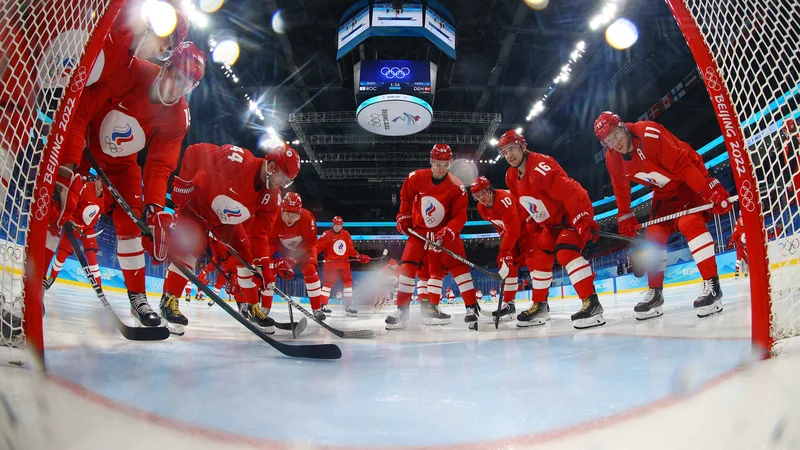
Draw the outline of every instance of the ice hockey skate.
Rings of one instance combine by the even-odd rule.
[[[662,286],[657,288],[650,288],[645,295],[645,299],[637,304],[634,308],[636,315],[636,319],[641,321],[663,316],[663,305],[664,301],[663,296],[663,290]]]
[[[438,304],[426,303],[421,311],[422,324],[427,325],[447,325],[451,323],[451,316],[442,312]]]
[[[466,314],[464,320],[470,330],[478,331],[478,326],[479,308],[477,303],[471,306],[466,306]]]
[[[323,304],[325,305],[322,305],[320,311],[321,309],[322,313],[328,316],[332,315],[333,311],[329,308],[327,304]]]
[[[544,325],[547,321],[551,319],[549,312],[549,306],[547,301],[536,303],[535,301],[530,308],[517,315],[517,327],[523,328],[526,327]]]
[[[171,333],[179,336],[183,336],[185,332],[185,328],[188,324],[188,320],[181,312],[179,308],[179,298],[171,294],[165,293],[160,302],[160,309],[161,315],[167,323],[167,326]]]
[[[128,292],[128,296],[131,306],[131,315],[138,326],[144,326],[149,327],[162,325],[161,318],[152,309],[149,304],[145,293],[136,293]]]
[[[268,316],[270,310],[267,308],[262,309],[259,304],[253,304],[250,309],[250,321],[254,323],[260,327],[266,334],[274,334],[274,320]]]
[[[504,321],[508,321],[513,320],[514,313],[516,313],[515,302],[511,301],[512,302],[503,302],[500,308],[500,319],[498,320]],[[496,309],[491,311],[492,319],[499,313]]]
[[[399,307],[388,316],[385,320],[385,328],[388,330],[392,330],[403,329],[407,328],[409,316],[409,306],[407,305],[403,307]]]
[[[723,295],[721,290],[718,276],[713,276],[712,278],[703,281],[701,294],[694,302],[694,306],[697,310],[697,316],[703,318],[713,314],[721,312],[723,309],[721,302]]]
[[[347,317],[357,317],[358,315],[358,311],[355,309],[350,306],[352,305],[345,305],[345,312]]]
[[[325,321],[327,317],[328,316],[324,313],[322,308],[318,309],[313,310],[313,314],[316,319],[320,321]]]
[[[582,309],[571,316],[571,319],[574,323],[573,324],[576,329],[585,329],[603,325],[606,323],[603,317],[603,308],[599,301],[596,292],[582,301]]]

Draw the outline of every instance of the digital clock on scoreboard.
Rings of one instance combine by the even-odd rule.
[[[426,61],[390,60],[365,60],[360,62],[360,72],[357,94],[375,94],[400,93],[414,95],[432,95],[431,72],[431,63]]]

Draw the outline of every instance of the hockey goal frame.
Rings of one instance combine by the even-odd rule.
[[[45,369],[43,323],[42,317],[43,295],[42,279],[50,261],[44,261],[46,240],[48,224],[46,218],[54,204],[51,202],[59,165],[59,157],[60,151],[70,131],[70,125],[76,111],[87,80],[103,48],[105,40],[127,0],[109,0],[108,5],[90,35],[78,64],[71,72],[69,82],[63,90],[41,158],[36,177],[34,201],[31,207],[37,210],[31,217],[30,225],[25,241],[25,258],[22,286],[22,291],[24,296],[22,324],[25,335],[26,345],[42,369]]]
[[[739,197],[741,215],[744,219],[744,231],[748,245],[747,250],[750,265],[751,321],[752,342],[762,359],[770,357],[774,341],[770,331],[771,323],[771,299],[769,263],[767,252],[767,240],[762,214],[762,207],[758,193],[754,166],[746,149],[741,127],[731,100],[731,96],[725,83],[721,78],[719,68],[694,18],[682,0],[665,0],[677,23],[699,68],[720,126],[729,157]]]

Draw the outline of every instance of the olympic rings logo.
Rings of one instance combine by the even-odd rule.
[[[794,238],[787,242],[783,242],[779,244],[780,250],[780,254],[785,257],[794,256],[800,248],[800,241],[798,238]]]
[[[722,89],[721,83],[715,70],[713,67],[709,66],[705,70],[703,74],[706,81],[707,85],[710,89],[714,91],[718,92]]]
[[[749,180],[744,180],[741,185],[739,191],[739,199],[740,207],[745,210],[752,213],[755,209],[755,198],[752,185]]]
[[[0,244],[0,252],[4,257],[4,259],[10,258],[15,260],[16,263],[22,260],[22,248],[18,246],[4,244]]]
[[[39,190],[35,200],[35,208],[34,217],[38,220],[44,220],[48,213],[50,204],[50,199],[46,188],[42,186]]]
[[[85,66],[80,66],[77,71],[74,75],[72,82],[70,85],[70,92],[76,93],[81,90],[86,82],[88,77],[86,73],[86,69]]]
[[[371,113],[369,119],[369,123],[374,127],[380,127],[383,123],[381,114],[377,113]]]
[[[397,67],[383,67],[380,71],[381,75],[387,78],[391,79],[395,78],[398,79],[402,79],[410,74],[410,69],[406,67],[399,68]]]

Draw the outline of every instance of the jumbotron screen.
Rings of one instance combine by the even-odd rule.
[[[358,93],[373,93],[377,94],[394,93],[414,94],[432,94],[431,77],[431,66],[429,61],[390,60],[365,60],[361,61]]]

